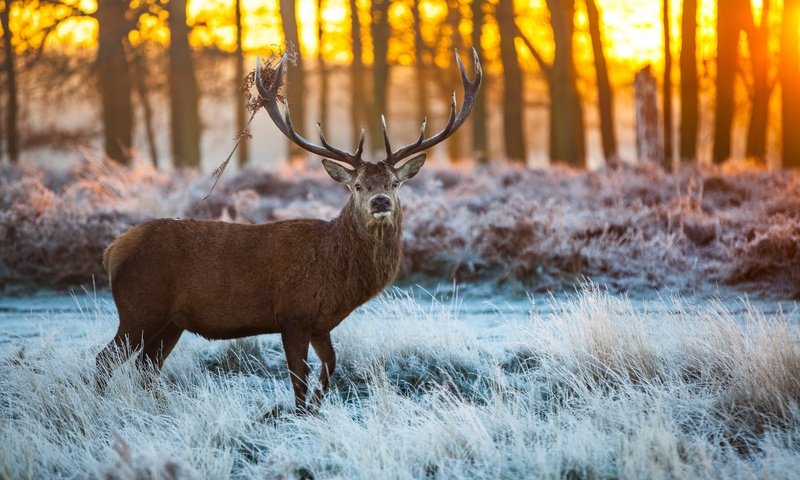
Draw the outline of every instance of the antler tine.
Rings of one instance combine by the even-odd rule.
[[[387,156],[387,160],[392,158],[392,151],[389,138],[385,117],[384,115],[381,115],[382,130],[385,146]]]
[[[464,96],[460,110],[456,113],[457,104],[455,91],[453,91],[451,98],[450,112],[447,124],[442,130],[428,139],[424,139],[425,120],[423,123],[419,138],[413,143],[400,148],[392,153],[387,152],[387,163],[393,165],[413,154],[426,150],[443,141],[453,134],[465,121],[471,110],[482,81],[482,71],[477,51],[473,48],[473,60],[474,78],[470,80],[456,49],[455,54],[456,62],[461,78],[464,90]],[[385,128],[383,136],[387,137]],[[388,140],[385,140],[388,146]]]
[[[297,145],[308,152],[348,164],[355,168],[359,167],[362,163],[360,156],[363,148],[363,137],[356,153],[351,154],[329,144],[322,133],[321,126],[317,123],[322,145],[316,144],[306,139],[296,132],[292,125],[289,107],[287,99],[283,98],[284,110],[282,115],[277,102],[277,94],[283,82],[283,74],[285,66],[286,54],[281,59],[275,72],[275,77],[269,88],[265,86],[261,76],[261,64],[260,57],[257,57],[255,73],[255,85],[260,95],[265,101],[264,107],[272,120],[281,132]]]
[[[320,122],[316,122],[316,127],[323,147],[343,157],[360,157],[360,153],[358,152],[355,154],[351,154],[328,143],[324,135]]]
[[[282,57],[275,72],[275,77],[272,84],[268,87],[264,85],[261,75],[261,61],[260,56],[257,56],[254,76],[255,84],[260,96],[267,100],[264,106],[273,121],[283,134],[289,137],[289,133],[286,125],[277,109],[277,105],[273,105],[274,101],[277,97],[277,92],[280,86],[283,73],[285,57]]]
[[[355,155],[358,158],[360,158],[363,151],[365,140],[366,131],[365,131],[364,127],[361,127],[361,131],[359,140]]]

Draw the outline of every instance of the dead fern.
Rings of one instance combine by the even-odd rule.
[[[258,111],[266,104],[266,100],[257,93],[253,93],[253,88],[255,84],[255,68],[247,73],[243,78],[240,89],[245,100],[245,108],[251,114],[244,129],[236,133],[233,138],[236,142],[231,151],[224,161],[216,167],[212,174],[214,181],[208,193],[195,205],[195,211],[211,196],[230,162],[234,154],[242,140],[249,140],[253,138],[249,126]],[[296,63],[296,50],[289,44],[284,52],[277,54],[273,52],[267,59],[262,62],[260,70],[261,79],[264,85],[272,85],[276,79],[277,67],[281,58],[285,57],[292,63]],[[278,99],[283,102],[283,96],[279,94]]]

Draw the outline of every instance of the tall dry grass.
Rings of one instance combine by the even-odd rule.
[[[800,347],[797,327],[780,315],[769,319],[752,307],[735,315],[720,302],[697,306],[675,299],[659,300],[659,309],[637,308],[630,300],[587,286],[566,300],[555,301],[550,312],[479,329],[461,319],[457,301],[432,301],[399,291],[386,294],[359,310],[332,334],[341,361],[334,388],[316,416],[263,416],[276,405],[291,405],[290,389],[277,338],[269,336],[232,342],[207,342],[191,335],[182,340],[151,388],[143,390],[139,374],[130,363],[115,373],[106,396],[97,396],[91,384],[93,357],[114,328],[113,310],[102,304],[90,309],[85,327],[86,335],[66,340],[57,332],[3,348],[0,358],[0,478],[96,477],[122,478],[797,478],[800,473]]]

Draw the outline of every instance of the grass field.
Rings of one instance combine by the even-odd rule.
[[[460,317],[458,300],[433,301],[396,290],[368,303],[332,333],[340,360],[332,391],[316,415],[298,416],[289,411],[269,416],[274,407],[291,405],[290,387],[279,341],[275,335],[228,342],[208,342],[192,335],[183,338],[158,378],[145,390],[132,362],[117,371],[105,396],[98,396],[92,387],[93,356],[110,337],[116,320],[113,308],[101,301],[85,307],[85,321],[2,346],[0,353],[0,478],[82,478],[139,479],[162,478],[492,478],[632,478],[799,478],[800,474],[800,336],[797,325],[780,314],[769,318],[747,304],[735,315],[719,301],[698,306],[676,299],[660,299],[657,311],[639,308],[630,300],[587,285],[565,299],[553,300],[550,309],[490,329],[472,326]]]

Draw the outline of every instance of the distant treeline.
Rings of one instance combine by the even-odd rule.
[[[348,69],[349,124],[366,126],[371,150],[380,149],[380,115],[388,111],[389,99],[408,97],[420,119],[439,111],[432,98],[445,98],[458,84],[451,59],[446,66],[441,60],[442,49],[476,50],[481,58],[491,57],[499,68],[493,68],[471,114],[470,127],[458,134],[469,137],[469,142],[451,141],[449,156],[454,159],[468,157],[482,164],[489,160],[489,141],[502,143],[502,157],[511,162],[525,162],[532,143],[525,133],[526,110],[541,104],[548,108],[548,150],[550,160],[583,169],[587,163],[587,102],[595,102],[603,156],[608,164],[620,161],[612,81],[604,47],[603,0],[544,0],[548,15],[547,24],[535,25],[552,35],[552,44],[543,46],[532,37],[529,23],[520,23],[520,3],[513,0],[451,0],[434,38],[423,32],[423,0],[348,0],[346,5],[350,18],[349,43],[352,61],[344,67],[332,64],[319,53],[314,59],[302,53],[296,1],[280,0],[277,6],[283,37],[282,49],[293,51],[295,60],[287,90],[295,125],[308,125],[310,73],[316,74],[318,120],[327,123],[333,101],[341,97],[329,87],[331,71]],[[156,146],[153,116],[168,107],[172,166],[196,168],[200,165],[202,132],[198,62],[222,58],[235,61],[236,85],[227,84],[228,92],[240,88],[246,73],[241,0],[233,0],[228,11],[217,12],[236,29],[234,52],[194,47],[189,40],[193,30],[203,25],[187,22],[187,0],[98,0],[95,11],[82,10],[84,3],[68,0],[7,0],[0,4],[0,21],[3,33],[0,149],[13,165],[18,163],[21,149],[43,143],[78,142],[101,135],[107,157],[129,164],[135,129],[144,129],[148,155],[157,166],[162,156]],[[659,153],[653,160],[668,168],[697,161],[701,115],[712,120],[712,162],[721,163],[731,157],[737,111],[747,111],[744,157],[763,163],[767,159],[769,129],[782,132],[777,146],[783,167],[800,169],[800,137],[791,128],[800,122],[800,0],[763,1],[729,0],[718,2],[716,21],[717,50],[713,68],[713,88],[702,93],[697,54],[698,0],[682,0],[680,23],[679,98],[672,100],[673,74],[670,1],[661,0],[664,40]],[[96,82],[99,121],[95,131],[21,132],[22,77],[46,90],[89,80]],[[389,21],[391,8],[400,5],[409,10],[412,18],[405,36],[411,39],[415,79],[401,91],[389,88],[390,70],[396,66],[388,46],[398,27]],[[93,18],[97,26],[96,49],[67,53],[48,46],[47,38],[63,24],[77,17]],[[589,29],[594,75],[582,89],[576,62],[576,24]],[[169,28],[168,42],[143,41],[148,23],[143,18],[160,19]],[[547,97],[540,102],[526,101],[526,75],[543,79]],[[248,116],[243,95],[236,109],[236,130],[246,137]],[[498,138],[488,135],[489,112],[501,111]],[[769,113],[775,87],[788,86],[780,89],[780,115]],[[250,160],[246,141],[236,153],[241,166]],[[169,105],[158,105],[153,99],[154,91],[165,92]],[[736,94],[737,81],[746,87],[746,106]],[[317,41],[324,46],[326,38],[322,22],[318,22]],[[703,97],[712,98],[713,109],[703,110]],[[316,0],[317,16],[320,20],[325,0]],[[456,151],[461,144],[470,145],[467,152]],[[288,159],[303,153],[289,150]],[[485,41],[489,30],[497,39]],[[675,119],[672,105],[680,106]]]

